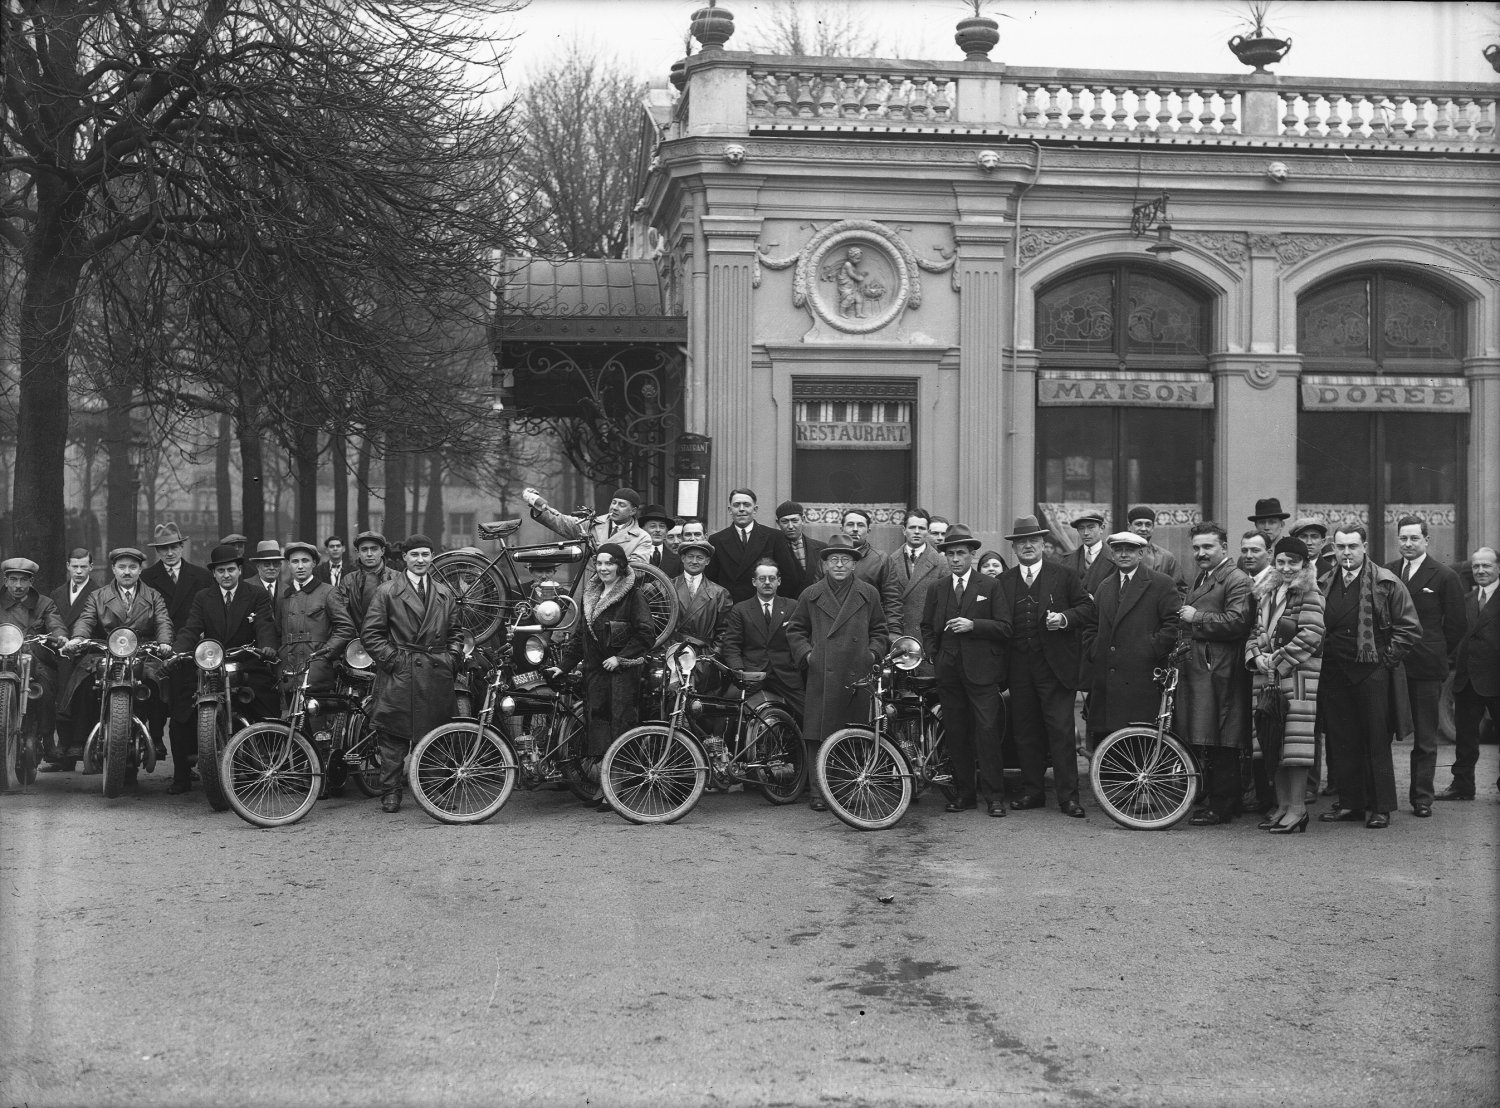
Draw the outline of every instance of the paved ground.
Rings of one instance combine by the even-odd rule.
[[[942,813],[930,798],[890,833],[860,834],[801,806],[776,810],[754,796],[712,794],[680,825],[644,829],[580,809],[562,792],[519,794],[493,822],[473,829],[439,826],[413,806],[391,818],[365,799],[324,801],[297,827],[267,832],[208,810],[200,796],[167,797],[161,773],[133,797],[104,801],[96,777],[48,777],[28,793],[0,798],[1,1105],[517,1104],[668,1105],[1482,1105],[1497,1101],[1497,794],[1487,786],[1476,803],[1440,805],[1430,821],[1399,813],[1388,831],[1314,824],[1307,835],[1270,838],[1249,825],[1136,834],[1115,827],[1092,806],[1086,822],[1041,809],[999,819]],[[1496,747],[1483,748],[1482,782],[1496,778]]]

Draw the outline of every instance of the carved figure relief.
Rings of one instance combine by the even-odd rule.
[[[775,257],[759,246],[751,285],[760,287],[762,267],[778,271],[793,267],[792,304],[809,312],[814,325],[803,341],[846,341],[850,335],[871,335],[897,325],[896,333],[881,335],[883,341],[926,341],[900,332],[899,323],[906,310],[919,308],[922,301],[921,272],[941,273],[954,267],[956,251],[936,262],[918,258],[911,248],[894,230],[872,220],[843,220],[820,229],[794,254]]]

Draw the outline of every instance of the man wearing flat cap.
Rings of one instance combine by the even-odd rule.
[[[627,486],[615,490],[605,513],[584,521],[560,512],[549,504],[538,490],[528,487],[523,490],[522,497],[530,507],[533,519],[562,537],[574,540],[591,539],[595,548],[607,542],[618,544],[625,552],[629,561],[648,562],[654,546],[651,536],[636,520],[642,504],[640,494]]]
[[[376,591],[399,573],[387,561],[388,540],[379,532],[367,530],[356,535],[354,541],[355,563],[332,591],[329,601],[332,629],[331,637],[316,652],[319,656],[334,660],[342,656],[349,644],[360,636],[367,612]]]
[[[799,502],[787,500],[778,505],[775,511],[777,525],[787,540],[789,549],[800,571],[796,597],[808,586],[823,576],[823,565],[820,555],[825,543],[804,534],[805,509]]]
[[[192,652],[203,640],[215,640],[227,651],[246,646],[257,647],[267,664],[275,661],[278,642],[270,594],[255,582],[242,580],[243,560],[232,544],[221,544],[212,550],[207,564],[216,584],[197,593],[186,622],[175,631],[174,650],[180,653]],[[258,665],[246,668],[247,684],[254,697],[254,719],[272,719],[278,715],[279,703],[272,669]],[[180,759],[174,733],[173,778],[167,792],[176,795],[191,790],[191,777],[185,755]],[[187,671],[197,677],[196,666],[182,666]]]
[[[678,549],[683,571],[672,582],[678,603],[678,618],[675,634],[680,637],[689,637],[714,646],[721,644],[733,602],[727,589],[708,579],[705,574],[716,549],[707,541],[683,542]]]
[[[1333,546],[1328,541],[1329,534],[1328,525],[1319,519],[1310,517],[1296,519],[1291,528],[1289,535],[1303,542],[1309,553],[1309,557],[1315,564],[1315,572],[1320,575],[1331,570],[1334,564]]]
[[[206,568],[186,561],[186,541],[175,522],[157,525],[150,545],[158,560],[141,574],[141,583],[162,595],[173,628],[182,626],[188,618],[194,598],[202,589],[214,587],[213,577]],[[170,718],[170,737],[174,751],[180,749],[185,758],[195,760],[197,750],[195,713],[196,675],[190,666],[177,666],[167,671],[164,690],[166,699],[147,712],[146,721],[159,757],[163,757],[162,736]]]
[[[758,508],[758,496],[750,488],[735,488],[729,498],[730,526],[708,537],[715,553],[706,573],[709,578],[727,589],[733,603],[743,602],[755,594],[753,581],[754,567],[762,557],[771,557],[778,567],[782,578],[782,595],[793,598],[799,595],[803,576],[785,537],[778,529],[758,523],[754,518]]]
[[[1083,632],[1084,651],[1092,674],[1087,721],[1091,749],[1105,736],[1132,723],[1155,720],[1161,692],[1154,680],[1154,670],[1165,662],[1177,638],[1181,600],[1175,580],[1144,565],[1148,544],[1135,530],[1110,535],[1106,542],[1117,571],[1102,582],[1096,594],[1097,623]]]
[[[1105,519],[1101,513],[1090,510],[1071,521],[1078,537],[1078,546],[1061,558],[1061,564],[1076,573],[1088,594],[1093,595],[1101,582],[1114,571],[1114,565],[1108,553],[1104,548]]]
[[[66,628],[53,600],[35,589],[33,583],[39,568],[31,559],[19,557],[0,562],[0,574],[4,583],[0,596],[0,625],[15,626],[24,636],[45,635],[54,648],[67,641]],[[4,766],[0,776],[0,788],[7,788],[12,771],[23,784],[37,771],[44,740],[52,734],[57,686],[56,654],[48,650],[32,650],[31,678],[40,685],[43,695],[29,701],[23,721],[27,742],[5,750]],[[30,764],[23,767],[16,763],[19,758],[30,758]],[[14,711],[20,706],[13,703],[10,708]]]
[[[1185,594],[1188,582],[1179,562],[1174,554],[1154,542],[1153,536],[1157,523],[1157,514],[1150,506],[1136,506],[1129,509],[1127,516],[1127,527],[1146,542],[1139,563],[1142,568],[1166,575],[1175,581],[1180,592]]]
[[[332,635],[331,586],[315,577],[314,569],[321,556],[317,547],[306,541],[289,542],[284,549],[284,558],[290,571],[290,578],[277,592],[275,602],[276,624],[280,637],[280,658],[283,694],[289,695],[304,666],[311,666],[310,688],[327,688],[333,684],[333,672],[325,657],[315,656]]]

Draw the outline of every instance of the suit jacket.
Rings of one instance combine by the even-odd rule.
[[[1455,653],[1466,629],[1464,593],[1458,574],[1428,555],[1406,586],[1422,628],[1422,640],[1405,656],[1404,665],[1407,679],[1444,681],[1449,675],[1449,661]],[[1404,559],[1398,558],[1385,567],[1398,577],[1403,577]]]
[[[320,561],[314,570],[314,577],[333,586],[332,575],[332,563],[328,561]],[[346,556],[340,563],[340,584],[347,575],[355,570],[355,562]]]
[[[200,591],[195,598],[187,622],[176,631],[174,650],[181,652],[190,651],[205,639],[219,642],[226,650],[249,645],[264,649],[276,649],[278,642],[271,597],[260,585],[242,580],[235,590],[233,603],[226,609],[222,591],[218,586]]]
[[[772,615],[768,626],[758,595],[734,605],[729,613],[723,644],[723,661],[735,670],[763,671],[767,673],[767,687],[800,691],[804,685],[801,670],[794,661],[785,626],[796,606],[793,600],[777,595],[772,602]]]
[[[792,552],[792,563],[797,566],[799,575],[796,596],[812,584],[824,577],[824,566],[820,554],[827,544],[811,537],[804,533],[802,537],[803,551],[806,562],[805,568],[797,563],[796,554],[789,539],[788,547]]]
[[[69,602],[69,585],[65,583],[52,591],[49,595],[61,616],[66,627],[71,628],[81,614],[90,596],[99,586],[90,579],[85,584],[76,601]]]
[[[775,562],[781,575],[780,595],[795,598],[801,591],[802,574],[785,536],[776,528],[754,522],[748,542],[742,542],[736,528],[730,526],[708,537],[715,552],[704,574],[712,581],[726,588],[735,604],[755,595],[753,580],[754,567],[761,558],[770,556]]]
[[[1084,562],[1084,549],[1082,545],[1061,556],[1061,565],[1070,569],[1080,578],[1086,591],[1092,596],[1096,595],[1098,588],[1108,576],[1116,571],[1116,566],[1111,557],[1108,545],[1101,542],[1099,553],[1092,564],[1085,569]]]
[[[908,567],[905,544],[886,556],[881,586],[882,598],[890,597],[892,601],[886,612],[888,628],[893,636],[899,634],[921,636],[928,593],[934,584],[947,581],[950,576],[945,560],[929,542],[916,561],[915,567]]]
[[[1175,578],[1140,566],[1123,592],[1119,572],[1104,580],[1096,594],[1097,624],[1084,632],[1085,672],[1090,677],[1089,732],[1106,734],[1132,723],[1153,721],[1159,706],[1160,691],[1154,680],[1154,669],[1165,661],[1177,638],[1182,600]]]
[[[700,580],[696,597],[688,588],[686,575],[680,575],[672,580],[679,606],[679,615],[674,634],[678,636],[689,636],[716,646],[721,644],[733,600],[725,588],[705,578]]]
[[[1009,633],[1009,626],[996,611],[1000,591],[999,578],[989,578],[972,567],[961,600],[955,597],[952,574],[946,571],[924,590],[923,612],[919,620],[919,631],[927,657],[932,660],[938,679],[960,678],[976,684],[998,684],[1004,676],[1006,668],[1005,643]],[[971,631],[963,634],[951,633],[945,629],[949,619],[962,617],[972,620],[974,625]],[[891,559],[904,565],[904,557],[898,554]]]
[[[682,573],[681,557],[663,544],[659,549],[655,547],[647,554],[646,562],[655,566],[670,578],[674,578]],[[659,550],[659,559],[656,555]]]
[[[1478,606],[1478,589],[1465,597],[1466,629],[1457,649],[1457,662],[1455,678],[1455,689],[1472,688],[1478,695],[1490,697],[1500,696],[1500,586],[1482,610]]]
[[[1042,612],[1053,611],[1063,614],[1067,622],[1063,631],[1040,631],[1043,657],[1057,679],[1064,687],[1076,690],[1082,687],[1082,633],[1094,622],[1096,611],[1094,602],[1075,571],[1063,565],[1044,561],[1038,563],[1037,591]],[[999,589],[996,612],[1009,638],[1016,604],[1025,589],[1021,574],[1021,566],[1008,568],[997,580]],[[1015,668],[1018,656],[1013,644],[1008,667]]]
[[[188,562],[184,559],[180,564],[178,580],[174,583],[165,566],[159,561],[142,571],[140,583],[149,586],[161,595],[174,629],[185,624],[191,611],[193,599],[201,589],[217,587],[215,578],[208,569]]]

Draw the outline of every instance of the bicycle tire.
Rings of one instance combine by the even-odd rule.
[[[632,568],[641,580],[637,587],[641,590],[646,600],[656,632],[651,649],[659,647],[669,639],[677,624],[680,612],[675,588],[670,577],[658,568],[647,563],[631,562]]]
[[[108,721],[103,740],[103,762],[102,783],[103,795],[108,798],[115,798],[121,795],[127,782],[129,758],[133,741],[135,722],[132,712],[131,695],[127,689],[108,692]]]
[[[1170,732],[1159,737],[1154,726],[1134,725],[1116,730],[1101,740],[1090,760],[1089,778],[1094,797],[1110,819],[1131,830],[1159,830],[1169,828],[1181,821],[1191,809],[1199,788],[1199,775],[1191,752]]]
[[[19,751],[19,728],[17,724],[17,685],[8,681],[0,685],[0,734],[3,734],[4,750],[4,759],[3,778],[0,778],[0,787],[9,788],[12,777],[15,773]]]
[[[198,754],[197,769],[207,801],[214,812],[225,811],[230,807],[219,773],[219,759],[227,742],[226,727],[219,705],[199,707],[197,717],[197,744]]]
[[[435,577],[453,590],[456,598],[454,617],[460,625],[473,635],[476,644],[484,644],[504,627],[507,608],[507,589],[499,570],[483,557],[461,551],[450,551],[435,556],[430,570]]]
[[[922,775],[924,782],[932,784],[949,803],[955,801],[959,794],[955,783],[951,758],[947,747],[945,730],[941,719],[924,714],[922,730],[922,737],[925,756]]]
[[[553,745],[553,756],[565,782],[574,796],[585,803],[596,803],[604,797],[599,771],[599,759],[594,759],[586,766],[583,752],[585,748],[586,728],[581,707],[576,704],[558,705],[551,726],[558,737]]]
[[[417,742],[408,760],[408,782],[414,797],[428,815],[442,823],[459,825],[481,823],[495,815],[511,796],[518,774],[517,760],[510,742],[495,729],[464,722],[449,722],[432,729]]]
[[[381,795],[380,782],[380,757],[378,744],[373,731],[367,731],[365,715],[359,711],[349,711],[345,734],[346,739],[342,756],[356,752],[359,757],[359,765],[349,767],[349,776],[358,791],[366,798],[374,798]]]
[[[795,721],[789,712],[778,708],[764,710],[760,718],[762,727],[754,742],[755,761],[763,763],[764,767],[756,771],[758,789],[768,802],[778,805],[791,804],[801,797],[806,787],[808,769],[806,763],[805,745]]]
[[[909,808],[914,792],[911,770],[906,758],[895,745],[866,728],[842,728],[826,738],[817,751],[815,767],[817,785],[829,809],[845,824],[858,830],[884,830],[899,822]]]
[[[38,774],[41,757],[41,741],[37,731],[37,713],[33,711],[28,713],[23,719],[19,731],[19,743],[15,761],[15,772],[18,783],[23,787],[33,785]]]
[[[629,821],[639,824],[675,822],[691,811],[703,795],[708,775],[708,764],[700,745],[684,732],[662,724],[646,724],[629,730],[617,738],[606,751],[600,766],[600,778],[604,794],[611,807]]]
[[[231,808],[243,819],[256,826],[270,828],[296,823],[311,810],[322,788],[324,769],[311,742],[302,734],[294,732],[283,722],[261,722],[245,727],[229,739],[220,758],[219,773]]]

